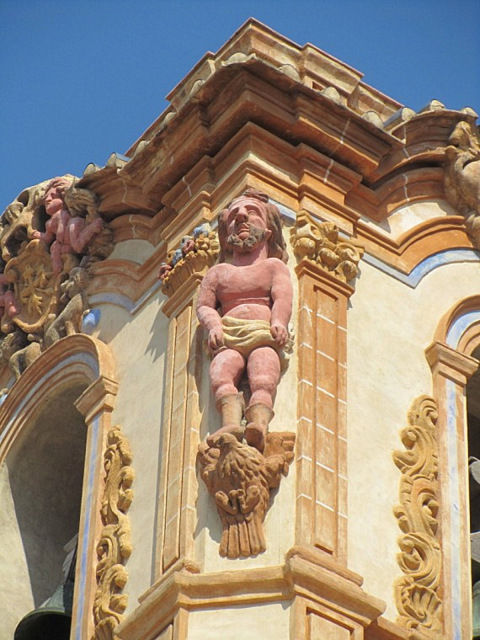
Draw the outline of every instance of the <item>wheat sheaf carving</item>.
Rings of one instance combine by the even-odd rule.
[[[436,536],[438,525],[438,450],[436,436],[437,407],[435,402],[430,396],[421,396],[414,401],[408,414],[408,425],[401,433],[401,439],[407,451],[395,451],[393,455],[394,462],[402,474],[400,482],[400,505],[393,510],[403,534],[399,540],[400,551],[398,561],[404,575],[396,581],[395,588],[396,603],[400,615],[398,621],[403,626],[412,630],[417,629],[435,639],[442,632],[442,620],[441,603],[438,592],[441,570],[441,559],[440,546]]]

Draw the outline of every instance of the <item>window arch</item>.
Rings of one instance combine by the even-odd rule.
[[[10,584],[15,575],[17,587],[8,611],[8,624],[12,627],[11,634],[21,618],[51,595],[61,576],[61,564],[66,555],[63,546],[76,531],[79,535],[73,613],[73,626],[76,638],[89,637],[93,628],[92,606],[96,583],[92,561],[101,526],[98,510],[98,496],[102,489],[103,453],[106,435],[111,426],[111,415],[117,388],[114,376],[113,358],[107,346],[84,334],[75,334],[59,341],[42,354],[24,373],[12,388],[0,409],[0,460],[2,504],[7,505],[5,526],[0,527],[4,540],[16,548],[3,565],[3,571]]]
[[[442,571],[445,634],[453,640],[461,640],[472,636],[471,615],[466,615],[471,609],[470,524],[469,508],[469,423],[467,401],[469,399],[471,417],[469,422],[473,425],[474,414],[480,407],[480,379],[475,374],[479,368],[480,342],[480,296],[472,296],[458,303],[444,315],[437,328],[434,341],[425,352],[432,370],[433,380],[433,394],[438,404],[439,474],[441,497],[441,506],[439,514],[443,564]],[[476,446],[470,434],[470,449]]]

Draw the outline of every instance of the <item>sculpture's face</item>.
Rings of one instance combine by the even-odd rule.
[[[232,202],[228,209],[227,220],[226,220],[228,243],[234,251],[239,250],[247,251],[252,249],[260,243],[267,241],[271,234],[267,226],[268,215],[266,205],[258,199],[246,197],[240,197]]]
[[[50,216],[59,211],[63,208],[63,198],[61,193],[58,187],[51,187],[46,193],[44,199],[44,204],[46,212]]]

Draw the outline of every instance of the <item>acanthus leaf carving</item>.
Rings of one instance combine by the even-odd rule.
[[[442,630],[442,611],[439,589],[441,570],[441,551],[436,535],[438,527],[438,448],[436,438],[436,423],[438,415],[435,401],[427,396],[422,396],[415,400],[408,414],[409,425],[402,432],[400,436],[407,451],[395,451],[393,455],[394,462],[402,473],[400,485],[400,505],[393,510],[403,535],[399,540],[400,552],[398,562],[404,574],[395,584],[395,594],[400,624],[411,630],[417,629],[435,639]]]
[[[93,608],[95,627],[93,640],[113,640],[113,631],[123,618],[123,613],[127,605],[128,598],[126,594],[121,593],[126,584],[128,575],[124,565],[132,553],[130,524],[127,513],[133,498],[132,484],[134,479],[134,472],[131,465],[132,456],[128,442],[118,426],[111,428],[107,435],[107,447],[104,455],[105,483],[101,506],[101,514],[103,526],[97,548],[98,560],[96,570],[97,585]]]
[[[223,528],[219,552],[221,556],[231,558],[254,556],[266,550],[266,543],[263,524],[269,504],[271,490],[279,486],[282,475],[286,476],[293,457],[295,435],[289,432],[279,433],[268,433],[263,454],[253,447],[241,442],[231,433],[225,432],[209,443],[202,443],[199,447],[198,457],[201,468],[201,474],[209,492],[214,498]]]
[[[342,282],[348,282],[354,279],[359,273],[358,264],[363,254],[363,248],[351,241],[340,239],[338,226],[331,222],[322,222],[315,220],[306,211],[301,211],[298,215],[294,226],[291,230],[291,241],[296,257],[300,260],[305,259],[325,270],[334,273]]]

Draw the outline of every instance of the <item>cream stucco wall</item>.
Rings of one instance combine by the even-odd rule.
[[[205,638],[224,638],[230,640],[252,640],[252,638],[264,639],[271,638],[289,638],[289,608],[287,604],[279,603],[272,603],[267,605],[259,605],[243,607],[237,606],[223,609],[220,613],[216,609],[197,611],[190,614],[188,624],[188,640],[205,640]]]
[[[400,473],[392,460],[392,452],[397,449],[404,450],[398,434],[407,424],[407,413],[414,399],[422,394],[432,394],[432,378],[424,350],[432,343],[439,320],[454,304],[466,297],[477,293],[480,280],[480,263],[456,263],[439,266],[424,277],[413,289],[363,261],[348,315],[348,466],[349,488],[349,568],[364,576],[366,591],[385,600],[388,606],[386,615],[394,619],[397,614],[393,594],[394,579],[402,574],[396,561],[400,531],[392,510],[399,502]]]
[[[114,304],[99,304],[101,314],[97,336],[109,344],[115,359],[118,392],[111,423],[120,425],[131,446],[135,476],[133,487],[134,497],[129,513],[132,530],[132,545],[134,550],[128,562],[129,581],[126,590],[130,597],[127,612],[137,606],[138,598],[152,584],[154,569],[159,465],[161,446],[161,428],[163,417],[164,370],[168,331],[168,319],[159,311],[163,295],[157,289],[137,311],[130,312]]]

